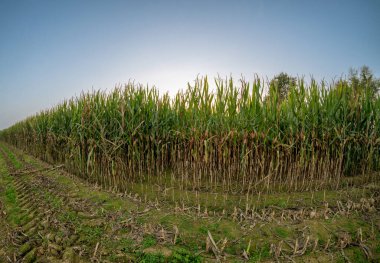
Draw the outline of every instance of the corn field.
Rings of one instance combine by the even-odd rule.
[[[200,78],[172,98],[168,94],[160,95],[157,89],[129,83],[110,92],[92,91],[66,101],[51,109],[43,111],[0,132],[0,139],[50,163],[65,164],[66,170],[94,183],[123,192],[134,183],[153,184],[176,187],[181,190],[208,191],[221,191],[227,193],[243,193],[259,191],[289,190],[296,191],[339,187],[346,178],[355,176],[367,180],[373,180],[380,167],[380,98],[366,87],[354,88],[344,81],[329,85],[312,81],[308,85],[302,80],[291,86],[286,98],[281,101],[276,92],[271,92],[266,96],[262,95],[266,84],[258,78],[251,83],[241,80],[237,83],[230,79],[215,78],[215,89],[210,89],[208,78]]]

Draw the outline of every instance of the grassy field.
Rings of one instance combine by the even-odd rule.
[[[379,183],[380,157],[380,98],[366,87],[354,86],[343,80],[329,87],[312,82],[308,86],[301,80],[292,84],[286,97],[280,97],[274,86],[269,87],[269,95],[263,96],[264,84],[258,79],[251,83],[241,81],[238,86],[230,79],[215,79],[216,91],[210,91],[208,79],[197,79],[193,86],[171,98],[166,94],[161,96],[156,89],[128,84],[109,93],[91,92],[69,100],[49,110],[43,111],[0,132],[0,236],[0,262],[273,262],[378,262],[380,258],[380,187]]]
[[[212,206],[191,207],[180,204],[174,205],[163,198],[156,202],[146,201],[135,195],[128,195],[102,190],[54,166],[49,165],[30,156],[2,142],[0,149],[0,188],[1,215],[0,234],[4,237],[0,242],[0,262],[22,261],[27,262],[216,262],[270,262],[274,261],[317,262],[375,262],[380,259],[380,226],[379,199],[380,187],[373,183],[351,186],[337,190],[282,194],[263,194],[255,201],[255,206],[228,212],[223,210],[224,205],[216,203]]]

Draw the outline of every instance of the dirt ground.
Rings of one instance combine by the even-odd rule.
[[[255,207],[246,207],[237,205],[230,211],[205,207],[168,203],[164,199],[146,200],[136,193],[115,193],[90,184],[64,171],[64,166],[51,166],[3,143],[0,144],[0,262],[277,262],[380,262],[380,187],[378,183],[359,185],[350,185],[342,190],[305,193],[262,195]]]

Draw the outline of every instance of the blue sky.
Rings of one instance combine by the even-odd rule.
[[[26,1],[0,0],[0,129],[5,128],[17,121],[87,90],[96,89],[110,90],[117,84],[126,82],[130,79],[144,84],[155,85],[162,91],[172,93],[183,88],[198,75],[239,77],[243,74],[247,80],[253,79],[255,73],[269,78],[282,71],[295,75],[330,80],[347,73],[350,67],[359,67],[364,64],[368,65],[376,75],[380,74],[380,1],[323,1],[288,0],[276,1],[189,1],[119,1],[113,0],[67,1]]]

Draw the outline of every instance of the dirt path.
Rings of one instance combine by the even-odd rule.
[[[166,261],[177,262],[224,261],[228,262],[277,260],[282,261],[306,261],[323,262],[327,260],[365,262],[379,260],[380,244],[379,186],[370,185],[344,192],[338,196],[328,193],[328,199],[312,201],[315,203],[302,203],[296,208],[291,202],[286,206],[264,205],[259,209],[236,209],[229,214],[222,211],[209,211],[204,208],[177,205],[174,207],[159,201],[145,203],[139,196],[131,194],[123,195],[102,190],[66,173],[58,167],[53,167],[6,145],[0,145],[0,234],[3,238],[0,242],[0,262],[162,262]]]

